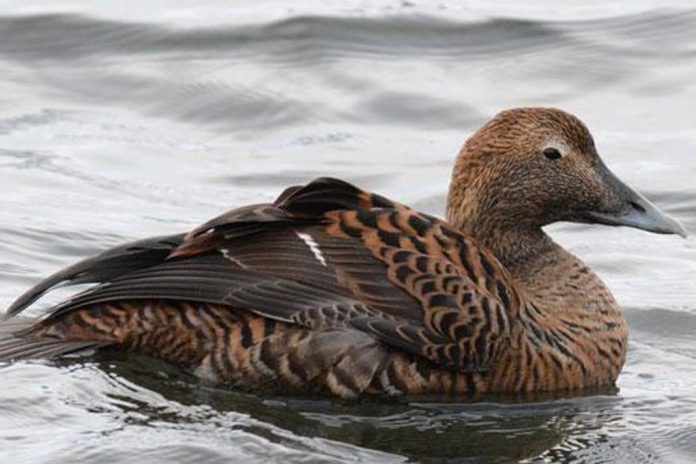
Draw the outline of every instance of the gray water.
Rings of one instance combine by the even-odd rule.
[[[520,2],[318,1],[122,1],[118,2],[5,0],[0,8],[0,309],[43,276],[80,258],[125,241],[186,230],[231,207],[273,199],[285,186],[321,175],[342,177],[432,213],[441,214],[452,160],[465,137],[500,109],[524,105],[553,105],[575,112],[591,127],[602,155],[614,171],[696,232],[696,12],[687,1],[536,2],[520,6]],[[616,393],[602,396],[539,398],[525,402],[495,397],[481,403],[359,402],[258,396],[202,386],[176,368],[135,357],[24,362],[0,366],[0,461],[4,463],[365,462],[696,462],[696,242],[631,230],[563,224],[549,228],[556,239],[588,262],[606,280],[626,310],[631,329],[630,353]]]

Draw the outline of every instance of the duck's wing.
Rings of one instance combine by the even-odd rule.
[[[6,317],[10,317],[24,310],[48,291],[60,286],[106,282],[112,279],[140,269],[148,268],[165,260],[169,254],[183,242],[185,234],[155,237],[132,242],[112,248],[98,255],[78,262],[49,276],[28,290],[13,302],[6,312]]]
[[[187,235],[167,258],[156,264],[126,272],[54,308],[53,316],[87,305],[116,300],[157,298],[209,302],[247,310],[266,317],[312,328],[344,327],[369,334],[387,345],[424,357],[440,365],[463,370],[485,370],[506,339],[520,303],[519,296],[509,276],[492,255],[442,221],[335,179],[319,179],[303,187],[289,188],[274,204],[253,206],[234,210],[210,221]]]

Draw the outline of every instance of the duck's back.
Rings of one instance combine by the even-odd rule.
[[[95,282],[100,284],[51,309],[48,318],[0,344],[0,356],[5,359],[58,354],[91,346],[117,346],[173,361],[211,380],[253,389],[266,388],[294,391],[322,390],[348,398],[365,392],[398,393],[460,393],[487,389],[481,373],[488,371],[505,346],[520,300],[506,273],[493,256],[443,222],[336,179],[319,179],[305,186],[289,188],[274,203],[236,209],[210,221],[189,234],[158,238],[123,246],[57,273],[22,296],[8,311],[15,315],[56,284]]]

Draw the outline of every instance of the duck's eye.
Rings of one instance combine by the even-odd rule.
[[[562,157],[562,155],[560,151],[556,148],[552,147],[547,148],[543,150],[543,155],[547,158],[551,160],[556,160]]]

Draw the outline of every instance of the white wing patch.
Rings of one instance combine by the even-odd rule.
[[[241,267],[242,268],[247,268],[247,266],[239,260],[234,257],[230,255],[230,250],[225,248],[226,249],[220,249],[224,257],[233,263]]]
[[[322,253],[318,244],[309,234],[298,232],[295,234],[301,239],[302,239],[312,252],[317,260],[324,266],[326,267],[327,263],[325,258]]]

